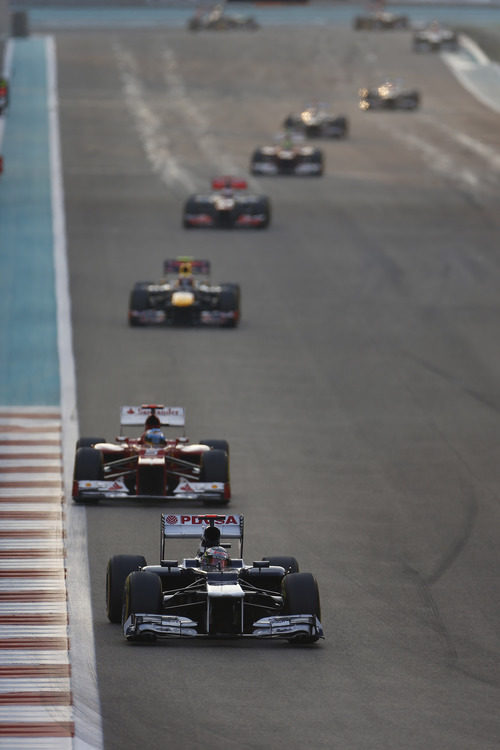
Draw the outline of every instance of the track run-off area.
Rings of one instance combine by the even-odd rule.
[[[218,748],[384,748],[488,750],[500,742],[498,708],[500,654],[498,452],[500,445],[498,204],[500,181],[497,113],[452,74],[476,76],[481,62],[412,54],[410,33],[369,34],[333,24],[271,25],[253,33],[191,35],[179,25],[132,29],[110,24],[102,28],[57,23],[47,15],[38,35],[11,43],[11,102],[2,131],[5,171],[0,182],[2,360],[6,363],[0,387],[0,744],[8,748]],[[246,560],[273,554],[292,554],[319,579],[326,641],[307,649],[272,643],[174,641],[150,648],[130,646],[104,615],[105,562],[113,553],[137,553],[157,562],[161,504],[102,503],[94,507],[73,506],[68,494],[77,435],[117,435],[120,404],[150,401],[185,405],[189,437],[228,438],[231,448],[232,510],[246,514]],[[323,143],[327,166],[324,178],[248,178],[253,189],[270,194],[274,211],[270,229],[262,232],[188,232],[180,227],[184,197],[221,173],[247,175],[250,152],[274,136],[285,116],[311,99],[320,99],[351,119],[347,141]],[[234,330],[129,329],[126,319],[128,293],[135,280],[160,277],[163,259],[187,254],[212,260],[213,278],[242,284],[243,322]],[[357,88],[395,70],[422,93],[422,108],[416,113],[361,113],[357,107]]]

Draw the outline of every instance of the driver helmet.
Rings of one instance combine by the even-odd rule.
[[[215,546],[207,549],[202,556],[200,566],[203,570],[212,571],[218,571],[230,567],[230,557],[227,551],[221,546]]]
[[[145,433],[144,440],[145,444],[153,447],[166,446],[166,441],[164,433],[160,429],[156,428],[154,429],[150,429]]]

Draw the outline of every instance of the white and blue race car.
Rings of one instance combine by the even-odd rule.
[[[107,616],[112,623],[122,623],[123,633],[128,641],[152,642],[158,639],[185,638],[238,638],[283,639],[293,643],[313,643],[324,637],[320,616],[320,599],[316,580],[312,574],[301,572],[295,557],[266,557],[247,565],[242,558],[244,522],[243,515],[181,515],[172,513],[161,515],[161,540],[160,563],[148,566],[143,555],[116,555],[108,561],[106,583]],[[174,538],[199,538],[199,546],[195,556],[181,560],[167,558],[166,541]],[[226,539],[239,539],[239,548],[234,558],[228,552],[231,546]]]

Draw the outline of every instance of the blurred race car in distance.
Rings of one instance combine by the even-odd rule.
[[[213,192],[205,194],[194,194],[187,199],[183,212],[183,227],[188,228],[266,228],[269,224],[271,217],[271,207],[269,198],[264,195],[257,195],[246,192],[248,186],[245,180],[239,179],[229,176],[222,176],[212,180],[212,186]]]
[[[307,106],[298,114],[290,114],[284,121],[283,126],[287,129],[299,132],[309,138],[323,137],[332,138],[341,138],[346,137],[348,130],[348,119],[344,116],[332,116],[324,104],[312,104]]]
[[[394,109],[413,110],[419,107],[420,101],[420,95],[418,91],[414,90],[405,90],[400,81],[387,80],[377,87],[372,89],[362,88],[358,92],[360,97],[359,106],[362,111],[381,109]]]
[[[458,36],[457,32],[442,26],[438,21],[432,21],[431,23],[422,28],[415,31],[413,37],[413,48],[415,52],[454,51],[458,50]]]
[[[101,437],[84,437],[77,440],[74,465],[73,498],[76,502],[95,502],[101,499],[134,498],[140,500],[200,500],[206,503],[227,503],[230,499],[229,462],[229,447],[226,440],[213,439],[190,443],[186,436],[167,438],[162,430],[163,427],[185,427],[185,413],[183,407],[168,407],[158,404],[145,404],[141,406],[121,406],[120,433],[112,443]],[[143,431],[139,437],[123,437],[123,427],[142,424]]]
[[[250,164],[250,170],[252,174],[269,175],[285,175],[322,176],[324,169],[324,158],[321,149],[303,144],[303,138],[293,134],[289,133],[279,137],[277,144],[257,148],[252,154]]]
[[[163,268],[164,279],[158,282],[137,282],[130,295],[129,302],[128,320],[131,326],[163,325],[194,326],[205,325],[228,327],[236,327],[240,319],[240,304],[241,294],[239,285],[235,283],[214,284],[209,281],[210,261],[187,257],[165,260]],[[168,279],[169,274],[176,274],[178,278]]]
[[[0,76],[0,115],[3,114],[8,105],[9,99],[9,88],[8,81],[4,78]]]
[[[312,574],[299,572],[297,559],[287,556],[266,557],[249,565],[243,559],[244,519],[242,515],[194,515],[162,514],[160,561],[158,565],[148,565],[143,555],[114,555],[107,564],[106,589],[107,617],[113,623],[122,623],[123,633],[128,641],[154,642],[158,639],[183,638],[231,638],[284,639],[293,644],[313,643],[324,637],[321,621],[320,600],[317,582]],[[178,561],[167,557],[166,540],[199,538],[199,547],[195,556]],[[239,548],[235,557],[229,556],[227,539],[239,539]]]
[[[260,27],[254,17],[237,14],[228,15],[224,11],[224,3],[218,3],[211,10],[198,9],[194,16],[188,20],[188,29],[192,31],[209,30],[256,30]]]
[[[399,15],[382,10],[368,13],[364,15],[359,15],[354,18],[353,26],[355,30],[404,30],[410,27],[409,18],[405,15]]]

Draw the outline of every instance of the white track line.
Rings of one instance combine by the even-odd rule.
[[[102,750],[103,744],[101,714],[97,685],[95,656],[87,549],[86,509],[75,507],[70,500],[65,503],[66,514],[69,631],[71,645],[72,685],[75,732],[73,746],[75,750]],[[49,98],[49,119],[55,278],[58,315],[58,349],[60,366],[65,498],[71,497],[72,470],[74,445],[78,435],[78,422],[75,371],[71,326],[71,308],[66,243],[66,234],[58,107],[56,47],[53,37],[47,37],[47,71]]]

